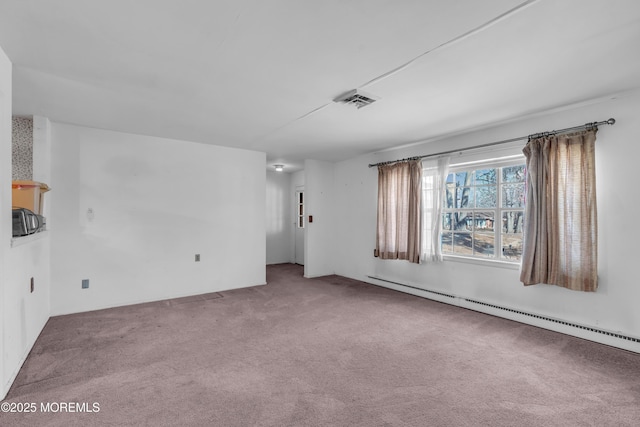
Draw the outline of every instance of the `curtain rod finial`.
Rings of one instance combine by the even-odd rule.
[[[607,124],[612,125],[616,123],[616,120],[613,118],[611,118],[607,120]]]

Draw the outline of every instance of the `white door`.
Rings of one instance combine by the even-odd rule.
[[[305,224],[304,191],[304,187],[301,186],[296,187],[295,202],[295,209],[294,218],[296,219],[294,227],[295,227],[295,264],[304,265],[304,231]]]

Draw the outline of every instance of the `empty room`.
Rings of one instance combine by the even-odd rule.
[[[640,424],[640,288],[633,277],[640,234],[632,215],[640,208],[634,178],[640,151],[640,4],[635,0],[342,1],[0,0],[0,210],[0,344],[0,426],[636,426]]]

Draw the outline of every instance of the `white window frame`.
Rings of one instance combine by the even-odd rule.
[[[502,226],[501,224],[503,211],[522,210],[524,213],[524,207],[515,209],[502,207],[502,173],[497,173],[497,202],[495,208],[473,208],[467,210],[473,210],[474,209],[488,211],[490,210],[495,211],[495,221],[498,225],[494,225],[494,250],[495,258],[491,258],[469,255],[446,253],[443,247],[443,259],[446,261],[463,262],[488,266],[500,267],[512,269],[519,269],[521,264],[521,260],[510,261],[501,257],[502,249]],[[512,166],[521,165],[525,163],[525,159],[524,155],[512,155],[510,156],[451,164],[449,167],[448,174],[456,172],[495,168],[500,168]],[[452,211],[445,208],[443,214]],[[456,208],[458,211],[467,209]],[[442,234],[440,240],[442,245]],[[442,191],[446,191],[443,187]]]

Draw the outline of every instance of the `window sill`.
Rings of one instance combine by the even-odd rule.
[[[48,231],[44,230],[30,235],[19,237],[13,237],[11,240],[11,248],[24,245],[48,237]]]
[[[516,263],[489,259],[483,259],[466,257],[462,256],[452,255],[443,255],[444,261],[451,262],[458,262],[478,265],[515,270],[520,270],[521,263],[519,262]]]

